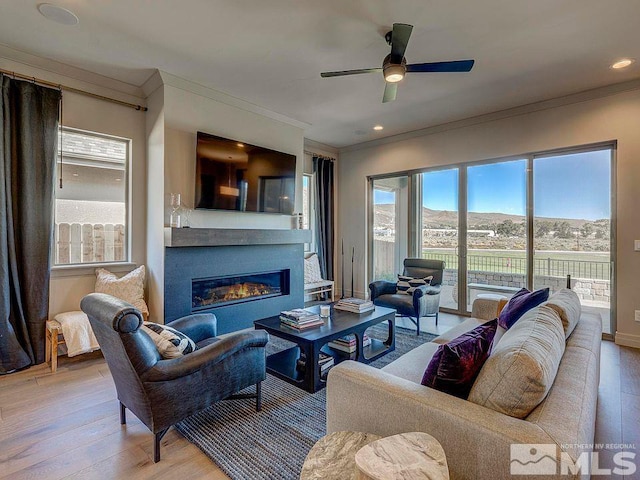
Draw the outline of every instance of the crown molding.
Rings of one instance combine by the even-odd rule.
[[[269,118],[276,121],[302,129],[308,128],[310,124],[303,122],[243,100],[213,89],[195,82],[182,78],[164,71],[158,70],[157,74],[152,75],[148,81],[143,85],[143,90],[152,92],[160,86],[159,81],[164,85],[173,87],[237,108]]]
[[[25,52],[0,44],[0,68],[10,71],[14,71],[23,75],[36,77],[55,83],[63,84],[71,87],[127,102],[137,104],[144,103],[145,94],[140,87],[69,65]]]
[[[304,141],[304,150],[324,155],[336,157],[338,156],[339,150],[338,148],[309,139],[305,138]]]
[[[581,103],[640,89],[640,79],[596,88],[564,96],[493,112],[420,129],[348,146],[338,149],[340,154],[379,146],[443,132],[482,124],[517,116],[525,115],[572,104]]]

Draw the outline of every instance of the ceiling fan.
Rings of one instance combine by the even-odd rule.
[[[382,103],[390,102],[396,99],[398,82],[402,80],[407,72],[469,72],[474,64],[474,60],[468,60],[411,64],[407,64],[404,56],[413,27],[412,25],[397,23],[393,23],[393,30],[388,32],[385,36],[386,41],[391,47],[391,53],[384,58],[382,68],[375,68],[328,72],[320,73],[323,78],[367,73],[382,72],[386,82]]]

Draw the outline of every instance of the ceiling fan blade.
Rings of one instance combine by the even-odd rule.
[[[321,72],[321,77],[325,78],[330,77],[342,76],[359,74],[370,73],[382,72],[384,70],[381,68],[372,68],[368,69],[362,69],[342,71],[326,72]]]
[[[403,58],[414,26],[406,24],[394,23],[393,26],[391,41],[392,39],[391,48],[391,63],[401,63]]]
[[[396,99],[397,89],[398,85],[397,83],[393,83],[385,82],[385,88],[382,102],[385,103],[393,101]]]
[[[474,60],[464,60],[460,61],[438,62],[415,64],[406,65],[407,72],[469,72],[472,68],[474,64]]]

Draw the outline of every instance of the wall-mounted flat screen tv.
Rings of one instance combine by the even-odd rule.
[[[294,210],[296,167],[296,156],[249,144],[204,133],[197,132],[197,148],[195,208],[202,209],[213,209],[284,214],[291,215]]]

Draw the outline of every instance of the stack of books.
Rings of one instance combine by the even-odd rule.
[[[304,309],[296,309],[288,311],[284,311],[280,313],[280,318],[281,324],[296,330],[303,330],[317,326],[324,325],[324,322],[319,315]]]
[[[328,371],[335,363],[334,357],[321,351],[319,354],[318,361],[320,372],[321,377],[325,376]],[[299,370],[304,371],[306,367],[306,357],[302,352],[296,364]]]
[[[374,304],[370,300],[366,300],[357,298],[345,298],[340,300],[335,304],[334,308],[338,310],[348,311],[354,313],[365,313],[374,310]]]
[[[329,342],[328,346],[334,349],[351,354],[355,352],[357,347],[355,335],[347,335],[336,340]],[[365,333],[363,340],[363,346],[365,347],[371,344],[371,340]]]

